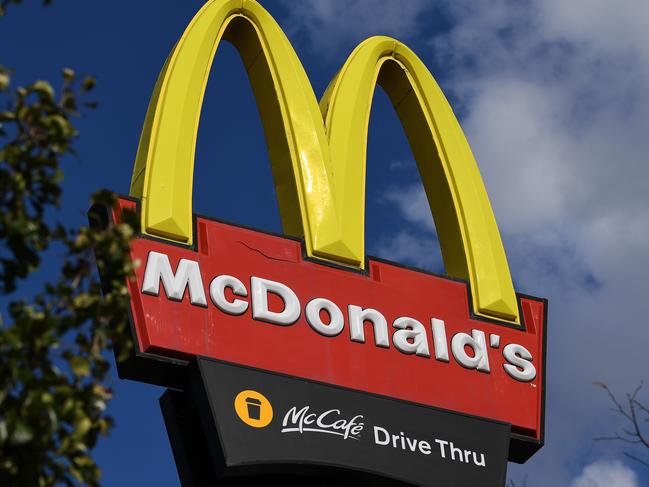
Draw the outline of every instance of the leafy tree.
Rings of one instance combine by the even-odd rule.
[[[58,275],[33,298],[14,299],[2,308],[5,318],[0,323],[0,486],[99,485],[100,472],[92,456],[92,450],[101,435],[105,435],[114,423],[105,410],[112,393],[105,383],[110,364],[108,350],[114,345],[123,350],[128,348],[126,281],[132,274],[132,265],[128,257],[128,242],[138,229],[134,214],[125,214],[124,222],[104,228],[98,226],[71,228],[56,220],[56,208],[60,205],[64,164],[74,153],[74,144],[79,134],[74,125],[83,112],[96,106],[86,98],[96,83],[93,77],[80,78],[70,69],[64,69],[58,91],[48,81],[38,80],[25,87],[12,87],[11,69],[0,66],[0,295],[8,301],[29,275],[38,270],[45,255],[61,263]],[[111,206],[115,198],[105,191],[93,195],[93,202]],[[19,4],[20,0],[0,1],[0,16],[10,4]],[[104,277],[104,293],[98,281],[97,267]]]

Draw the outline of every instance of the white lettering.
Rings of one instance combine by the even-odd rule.
[[[235,277],[227,275],[221,275],[214,278],[210,285],[210,296],[214,304],[223,312],[233,315],[240,315],[246,312],[248,308],[248,302],[240,299],[235,299],[231,302],[225,299],[225,289],[229,288],[235,296],[247,297],[248,293],[243,283]]]
[[[506,372],[513,378],[522,382],[528,382],[533,381],[536,377],[536,370],[532,362],[532,354],[524,347],[517,344],[509,344],[503,348],[503,357],[510,363],[502,365]]]
[[[376,426],[374,426],[374,434],[375,444],[382,445],[388,445],[390,442],[390,436],[388,432],[388,431],[383,428]],[[381,433],[384,437],[384,439],[379,439],[379,433]]]
[[[180,259],[176,273],[173,273],[168,256],[166,254],[151,251],[148,256],[142,288],[142,293],[157,296],[159,295],[159,285],[161,280],[168,298],[175,301],[182,301],[186,288],[189,287],[189,293],[190,303],[194,305],[207,306],[207,302],[198,262],[185,259]]]
[[[344,323],[344,317],[339,307],[331,301],[323,298],[317,298],[310,301],[305,308],[305,313],[307,321],[314,330],[323,335],[330,337],[339,335],[343,331]],[[320,314],[322,310],[326,311],[330,318],[327,325],[322,320]]]
[[[425,357],[430,357],[429,349],[426,331],[423,325],[418,321],[412,318],[406,317],[400,317],[393,323],[393,327],[398,329],[393,335],[393,343],[398,350],[406,354],[414,354]]]
[[[300,315],[300,304],[298,299],[294,292],[288,287],[281,283],[252,276],[251,280],[252,300],[252,311],[253,319],[279,325],[287,326],[295,323],[298,319]],[[269,310],[268,303],[268,293],[274,294],[281,298],[284,304],[284,309],[279,312]]]
[[[476,466],[478,466],[485,467],[486,465],[484,453],[480,453],[480,460],[477,459],[476,452],[472,452],[473,457],[473,461]]]
[[[313,413],[309,413],[309,406],[306,406],[298,411],[296,407],[292,407],[285,415],[282,424],[282,433],[297,432],[302,433],[307,432],[326,433],[341,436],[345,439],[349,439],[359,440],[360,435],[364,427],[363,419],[363,415],[356,415],[352,419],[348,420],[340,418],[341,411],[337,409],[333,409],[325,411],[319,415]],[[312,425],[316,427],[309,427]]]
[[[446,458],[445,447],[447,444],[448,446],[448,441],[436,439],[435,441],[440,447],[440,454],[442,458]]]
[[[452,460],[458,460],[463,463],[464,463],[462,450],[459,448],[455,447],[453,442],[449,442],[450,451]],[[457,459],[456,457],[457,454]]]
[[[431,444],[426,441],[420,441],[419,444],[419,449],[422,454],[429,455],[431,454]]]
[[[471,336],[465,333],[459,333],[453,336],[451,343],[452,352],[456,360],[463,366],[470,369],[476,369],[483,372],[490,373],[490,368],[485,333],[479,330],[474,329]],[[466,353],[465,347],[471,348],[473,352],[473,357]]]
[[[392,434],[384,428],[379,426],[373,426],[375,444],[383,446],[389,446],[392,448],[427,455],[431,455],[431,446],[429,442],[409,437],[402,431],[397,434]]]
[[[385,318],[381,313],[374,309],[369,308],[365,309],[355,305],[348,305],[350,332],[351,340],[365,344],[364,324],[367,320],[373,324],[375,344],[380,347],[389,348],[388,326]]]
[[[250,310],[254,320],[285,326],[292,325],[298,321],[302,310],[300,301],[295,292],[285,284],[251,275],[249,291],[243,282],[234,276],[224,274],[214,277],[209,286],[210,301],[221,311],[231,315],[242,315]],[[470,333],[461,332],[453,335],[449,342],[445,321],[437,318],[431,318],[431,328],[425,328],[419,320],[401,315],[393,323],[392,343],[399,352],[409,355],[415,354],[427,358],[431,357],[428,330],[432,330],[432,344],[436,360],[449,363],[451,353],[457,363],[465,368],[490,373],[490,354],[485,332],[474,328]],[[174,273],[169,257],[163,253],[151,251],[148,256],[143,278],[141,293],[159,297],[161,282],[168,299],[182,302],[187,291],[191,305],[207,307],[207,301],[199,262],[181,258]],[[379,310],[348,304],[347,312],[351,342],[366,343],[365,328],[367,324],[371,325],[376,346],[390,348],[390,339],[386,317]],[[325,337],[335,337],[344,331],[345,317],[338,304],[329,299],[317,297],[308,302],[304,308],[305,320],[312,329]],[[531,352],[519,344],[508,344],[503,349],[502,354],[505,360],[503,368],[510,377],[521,382],[530,382],[536,379],[537,373]],[[489,343],[492,349],[500,347],[500,336],[491,334]],[[397,435],[389,441],[410,445],[406,437]],[[314,420],[315,416],[308,416],[306,420]],[[300,424],[307,424],[300,419]]]
[[[433,341],[435,353],[435,358],[440,361],[449,362],[450,360],[448,351],[447,338],[444,321],[434,318],[432,320]]]

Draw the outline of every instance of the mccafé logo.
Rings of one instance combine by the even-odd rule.
[[[281,433],[287,433],[296,432],[302,434],[305,432],[330,434],[340,436],[346,439],[359,440],[364,427],[363,419],[363,415],[357,415],[349,419],[342,418],[340,409],[331,409],[318,413],[312,412],[310,406],[305,406],[299,409],[294,405],[286,414],[283,419]]]
[[[388,323],[383,313],[375,309],[348,304],[346,317],[338,304],[324,297],[313,298],[302,308],[301,300],[291,288],[282,283],[254,276],[250,278],[249,290],[239,278],[228,275],[219,275],[212,279],[209,286],[209,295],[211,303],[222,312],[233,316],[245,315],[251,307],[250,317],[258,322],[284,326],[294,325],[303,313],[308,324],[315,332],[324,337],[335,337],[341,334],[348,322],[350,339],[355,342],[365,343],[365,324],[370,323],[373,329],[374,342],[377,347],[389,348],[391,342],[398,351],[404,354],[427,358],[431,357],[427,327],[417,320],[407,316],[398,316],[392,322],[393,333],[390,341]],[[174,275],[167,255],[150,251],[147,261],[142,288],[143,293],[158,297],[161,281],[168,299],[182,301],[188,288],[189,302],[194,306],[207,307],[208,303],[198,262],[181,259]],[[462,367],[487,373],[491,372],[486,335],[482,330],[473,329],[471,335],[464,333],[456,333],[450,341],[452,356]],[[504,369],[513,378],[522,382],[528,382],[536,378],[536,370],[532,362],[532,354],[524,347],[517,344],[508,344],[503,347]],[[449,362],[450,358],[445,321],[431,317],[432,341],[435,359],[442,362]],[[269,303],[271,294],[279,299],[282,304],[273,311]],[[500,336],[492,334],[489,339],[491,347],[496,348],[500,346]],[[226,294],[233,296],[227,299]]]
[[[510,460],[525,461],[543,444],[544,410],[546,300],[516,293],[494,215],[473,154],[451,107],[427,67],[406,45],[382,36],[368,38],[353,50],[318,102],[306,74],[287,37],[269,13],[253,0],[210,0],[194,17],[167,59],[153,91],[140,140],[128,198],[120,198],[117,207],[109,210],[111,220],[119,222],[123,209],[138,212],[142,233],[131,242],[131,260],[141,262],[128,286],[134,346],[129,361],[119,363],[120,376],[180,389],[184,386],[187,364],[197,356],[511,424]],[[284,234],[274,235],[192,214],[194,155],[202,102],[213,58],[222,39],[237,47],[253,88],[265,132]],[[412,148],[435,222],[446,272],[442,277],[364,255],[366,140],[373,93],[377,83],[388,93]],[[241,398],[237,412],[241,421],[262,424],[249,414],[262,406],[249,396]]]

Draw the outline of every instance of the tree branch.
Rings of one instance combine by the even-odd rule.
[[[604,390],[607,394],[614,406],[611,410],[625,418],[628,423],[620,429],[621,430],[609,436],[596,437],[593,441],[617,441],[628,444],[635,445],[640,445],[649,450],[649,440],[647,436],[647,432],[643,431],[642,424],[649,421],[649,407],[645,405],[637,399],[638,395],[644,386],[642,380],[632,393],[626,393],[626,405],[620,401],[606,384],[599,382],[593,384]],[[629,452],[624,451],[625,456],[649,468],[649,462],[648,462]]]

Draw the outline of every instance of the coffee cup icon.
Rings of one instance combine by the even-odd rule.
[[[252,397],[246,397],[245,400],[246,405],[249,419],[256,420],[260,420],[261,414],[261,407],[262,403],[259,399]]]
[[[269,400],[262,394],[258,391],[247,389],[238,393],[234,402],[234,408],[239,419],[248,426],[255,428],[263,428],[269,425],[273,418],[273,409]]]

